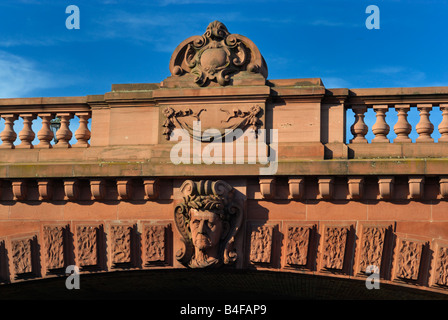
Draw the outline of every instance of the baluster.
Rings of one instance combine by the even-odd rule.
[[[57,148],[71,148],[71,146],[69,142],[72,137],[72,133],[69,127],[70,120],[74,117],[73,113],[61,113],[56,115],[57,117],[61,119],[61,125],[59,129],[56,133],[56,138],[58,139],[58,143],[53,147]]]
[[[430,104],[424,104],[420,105],[417,105],[417,108],[420,112],[420,121],[416,126],[416,130],[419,135],[419,136],[416,140],[416,142],[431,142],[435,141],[431,137],[432,131],[433,133],[434,128],[433,124],[430,122],[429,117],[429,113],[432,109],[432,105]]]
[[[13,125],[14,127],[14,121],[18,120],[18,115],[9,114],[1,115],[1,116],[5,121],[5,126],[4,130],[0,133],[0,139],[1,139],[3,143],[0,147],[3,148],[15,149],[14,143],[17,137],[17,135],[14,130]]]
[[[439,142],[448,142],[448,104],[440,104],[440,109],[442,112],[442,122],[439,124],[438,129],[441,136],[438,141]]]
[[[386,105],[374,105],[373,108],[376,113],[376,118],[377,118],[375,123],[372,127],[372,131],[375,135],[375,138],[371,141],[374,142],[390,142],[388,138],[387,137],[388,132],[389,134],[390,128],[388,124],[387,124],[385,120],[386,114],[385,114],[388,110],[389,107]]]
[[[19,133],[19,138],[22,142],[16,147],[19,148],[24,148],[31,149],[33,148],[32,141],[33,141],[35,137],[35,133],[32,129],[32,121],[37,118],[35,114],[20,114],[19,116],[24,119],[23,120],[23,128]]]
[[[80,117],[79,118],[79,128],[76,130],[75,135],[76,140],[77,138],[77,143],[72,146],[74,147],[88,147],[90,146],[88,142],[91,136],[91,132],[88,128],[87,123],[90,117],[90,113],[86,112],[84,113],[76,113],[76,116]]]
[[[412,126],[409,123],[407,119],[407,113],[410,109],[410,105],[408,104],[404,104],[400,105],[396,105],[395,108],[396,109],[398,114],[398,118],[397,122],[394,127],[394,132],[395,132],[397,136],[394,140],[393,142],[412,142],[411,138],[409,136],[412,130]]]
[[[367,107],[363,106],[355,106],[351,108],[354,111],[355,115],[355,121],[351,128],[351,133],[352,133],[354,137],[350,142],[351,143],[367,143],[367,139],[365,137],[368,131],[368,127],[367,126],[364,122],[364,117],[366,116],[363,114],[367,111]]]
[[[46,113],[44,114],[38,114],[38,115],[42,120],[42,127],[40,131],[38,131],[37,136],[39,140],[39,144],[34,147],[36,148],[52,148],[51,141],[54,137],[53,131],[51,130],[50,125],[50,121],[54,118],[54,114]]]

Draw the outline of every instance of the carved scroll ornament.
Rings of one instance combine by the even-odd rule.
[[[267,79],[267,67],[265,62],[258,49],[251,40],[243,36],[236,34],[230,34],[224,24],[218,21],[214,21],[209,24],[205,33],[201,36],[194,36],[187,39],[180,44],[173,53],[170,63],[170,71],[173,76],[181,76],[185,74],[190,74],[194,76],[194,82],[200,86],[207,86],[212,80],[223,86],[229,84],[231,80],[232,75],[241,71],[245,71],[262,74]]]

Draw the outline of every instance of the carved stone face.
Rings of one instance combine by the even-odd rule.
[[[210,211],[198,211],[194,209],[191,209],[191,218],[190,227],[192,235],[193,244],[197,247],[202,250],[210,248],[216,246],[219,242],[220,237],[221,239],[222,227],[222,222],[218,215]]]
[[[221,220],[220,216],[213,211],[190,209],[190,229],[192,242],[195,248],[195,258],[197,264],[209,264],[217,262],[220,258],[219,254],[220,246],[220,241],[227,235],[228,229],[228,223]]]
[[[182,237],[182,242],[176,254],[176,259],[185,266],[191,268],[202,268],[217,267],[234,264],[238,256],[234,247],[235,236],[241,226],[243,211],[239,200],[235,200],[233,187],[221,180],[216,181],[206,180],[197,181],[187,180],[182,185],[180,190],[184,194],[183,201],[176,206],[174,212],[175,223],[178,231]]]

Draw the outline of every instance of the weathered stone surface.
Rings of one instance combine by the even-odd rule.
[[[399,242],[398,261],[396,275],[397,278],[408,280],[412,280],[417,281],[418,279],[423,247],[422,243],[414,241],[404,239]]]
[[[64,226],[44,226],[44,240],[46,251],[47,258],[46,256],[47,269],[57,269],[65,267],[64,254]]]
[[[98,226],[90,225],[83,226],[77,226],[77,235],[78,263],[80,267],[91,266],[97,266],[99,263],[99,230]]]
[[[111,235],[111,239],[112,263],[115,264],[132,263],[132,247],[133,243],[132,235],[133,227],[130,225],[112,225],[110,229]]]
[[[162,225],[146,225],[144,231],[144,237],[146,253],[146,261],[149,263],[165,262],[166,258],[165,253],[166,255],[166,226]]]
[[[307,265],[308,259],[308,253],[310,245],[310,240],[312,228],[308,226],[289,226],[288,229],[286,249],[286,264],[293,266],[303,266]]]
[[[323,241],[322,264],[322,268],[338,270],[342,270],[344,266],[344,261],[346,252],[346,248],[348,236],[349,227],[337,227],[329,226],[324,229]]]
[[[254,42],[241,35],[231,34],[221,22],[212,22],[203,35],[187,38],[174,51],[169,65],[171,75],[160,83],[114,84],[110,92],[82,97],[0,99],[0,116],[5,126],[0,134],[0,282],[16,282],[24,279],[59,275],[67,265],[77,265],[82,272],[106,272],[118,269],[205,268],[205,267],[270,270],[365,280],[368,266],[374,265],[381,269],[381,282],[448,293],[448,87],[431,88],[326,89],[321,79],[267,79],[267,65]],[[189,162],[173,164],[172,151],[178,143],[172,134],[176,129],[186,129],[186,140],[190,143],[185,155]],[[415,107],[421,118],[416,128],[419,141],[413,142],[409,134],[414,130],[407,117]],[[248,148],[257,146],[255,160],[275,157],[275,172],[261,173],[268,167],[267,162],[253,161]],[[219,140],[231,136],[225,129],[243,134],[212,150]],[[230,156],[222,164],[204,161],[224,150],[223,156]],[[385,111],[397,112],[398,121],[391,124]],[[429,112],[442,118],[437,128]],[[50,124],[62,124],[56,133],[51,132]],[[377,120],[372,126],[366,118],[371,113]],[[237,145],[245,140],[243,152],[237,153]],[[194,121],[201,120],[201,130],[194,130]],[[397,136],[392,142],[388,137],[392,128]],[[23,119],[24,127],[16,132],[19,119]],[[79,118],[79,127],[73,129],[74,117]],[[245,134],[254,133],[250,145]],[[36,127],[38,119],[43,119],[41,128]]]
[[[268,264],[271,262],[272,252],[272,247],[274,227],[270,226],[252,226],[251,234],[250,239],[250,261],[253,263],[264,263]]]

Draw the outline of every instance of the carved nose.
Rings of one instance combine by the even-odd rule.
[[[199,228],[198,229],[199,233],[204,233],[205,235],[205,222],[206,221],[202,220],[199,225]]]

